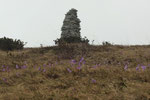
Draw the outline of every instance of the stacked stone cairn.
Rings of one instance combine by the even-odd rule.
[[[81,22],[79,18],[78,20],[77,11],[77,10],[73,8],[70,10],[69,11],[66,15],[64,20],[63,25],[61,29],[62,32],[61,35],[62,40],[64,38],[68,38],[73,37],[80,38],[81,37],[80,34],[80,30],[81,30],[80,26],[80,22]]]
[[[81,54],[81,56],[82,54],[83,56],[86,51],[87,45],[89,41],[89,40],[85,38],[81,38],[80,31],[81,30],[80,26],[80,22],[81,22],[77,15],[77,10],[73,8],[66,13],[68,14],[65,14],[65,18],[63,22],[63,27],[62,25],[61,31],[62,31],[60,39],[56,38],[58,39],[54,40],[56,45],[58,45],[55,50],[55,53],[59,55],[60,57],[65,59],[69,59],[76,56],[77,55]]]
[[[77,15],[77,10],[73,8],[70,10],[69,9],[69,13],[68,11],[66,15],[65,13],[65,18],[63,22],[63,25],[61,29],[62,33],[61,34],[61,38],[53,41],[55,41],[55,44],[59,44],[58,45],[60,44],[67,43],[82,43],[80,42],[84,43],[88,43],[89,41],[89,40],[85,38],[81,38],[80,31],[81,30],[80,26],[80,22],[81,22]]]

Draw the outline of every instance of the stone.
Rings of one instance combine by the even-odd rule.
[[[61,32],[61,36],[62,40],[64,38],[74,37],[81,38],[80,31],[81,30],[80,26],[80,22],[81,22],[77,15],[77,10],[73,8],[70,10],[69,9],[69,13],[68,11],[66,15],[65,13],[65,18],[63,22],[63,25],[61,29],[62,33]]]

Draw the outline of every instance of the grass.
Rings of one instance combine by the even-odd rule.
[[[0,95],[0,99],[5,100],[150,100],[150,46],[89,46],[84,48],[85,52],[82,51],[82,48],[76,48],[77,50],[72,52],[77,55],[71,57],[73,59],[64,58],[62,57],[66,56],[54,50],[58,50],[57,47],[33,48],[27,48],[21,51],[14,51],[8,52],[0,51]],[[85,58],[81,62],[81,69],[78,69],[80,61],[82,57]],[[139,63],[139,70],[135,70]],[[142,69],[141,66],[146,66],[145,70]],[[72,63],[71,60],[74,59],[76,63]],[[17,64],[20,68],[15,68]],[[127,69],[124,69],[125,65],[127,65]],[[25,67],[21,66],[27,66]]]

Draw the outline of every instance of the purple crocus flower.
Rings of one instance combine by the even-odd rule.
[[[80,60],[80,64],[84,59],[83,56]]]
[[[58,64],[57,60],[56,62],[56,66]]]
[[[85,64],[85,61],[83,61],[83,64]]]
[[[136,69],[137,72],[139,70],[139,66],[137,66]]]
[[[28,67],[25,65],[22,67],[25,69]]]
[[[4,67],[2,70],[3,72],[6,71]]]
[[[81,66],[81,65],[80,61],[78,65]]]
[[[140,70],[139,69],[140,64],[138,64],[136,68],[136,71]]]
[[[46,69],[43,69],[43,72],[46,72]]]
[[[48,66],[51,67],[51,66],[50,62]]]
[[[81,66],[78,66],[77,69],[80,70],[81,68]]]
[[[92,83],[96,83],[96,80],[94,79],[92,79]]]
[[[7,70],[9,70],[9,67],[7,65]]]
[[[67,69],[70,74],[72,72],[68,67]]]
[[[77,62],[75,60],[71,60],[71,63],[74,64]]]
[[[38,70],[40,71],[41,69],[39,66]]]
[[[98,66],[101,66],[101,64],[98,64]]]
[[[141,67],[144,71],[146,68],[146,66],[141,66]]]
[[[8,65],[6,69],[8,71],[10,71]]]
[[[44,64],[43,67],[46,67],[46,64]]]
[[[20,68],[18,67],[20,66],[16,65],[16,69]]]
[[[124,70],[127,70],[128,69],[128,65],[125,65]]]

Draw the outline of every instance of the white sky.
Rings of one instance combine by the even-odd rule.
[[[0,37],[5,37],[3,36],[9,37],[15,39],[20,39],[25,42],[28,42],[26,47],[39,47],[41,43],[45,46],[54,45],[53,39],[60,38],[61,29],[65,15],[72,7],[78,10],[78,17],[81,21],[81,37],[87,36],[90,41],[95,40],[94,44],[100,44],[104,41],[108,41],[115,44],[133,45],[136,44],[150,44],[150,0],[0,0]]]

